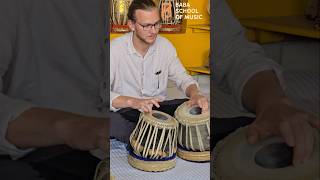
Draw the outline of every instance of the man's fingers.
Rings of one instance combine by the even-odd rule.
[[[307,119],[310,125],[315,128],[318,129],[320,129],[320,119],[315,116],[311,114],[308,114],[308,118]]]
[[[149,110],[146,106],[142,106],[142,108],[141,108],[143,112],[144,112],[148,113],[149,111]]]
[[[152,112],[152,110],[153,104],[147,104],[147,106],[148,112]]]
[[[157,99],[151,99],[151,101],[153,104],[154,105],[155,105],[158,109],[160,106]]]
[[[207,100],[205,98],[202,109],[204,112],[207,112],[209,108],[209,104]]]
[[[203,105],[204,106],[202,101],[200,100],[202,99],[198,100],[197,105],[202,109],[203,109]]]
[[[295,146],[295,142],[294,135],[292,131],[291,127],[289,123],[285,121],[284,121],[280,123],[279,128],[279,132],[284,139],[284,141],[285,141],[287,145],[292,147]]]
[[[163,98],[155,97],[157,98],[153,98],[158,102],[162,102],[163,100]]]
[[[294,139],[294,148],[293,163],[295,166],[302,163],[303,160],[305,155],[305,134],[303,124],[299,121],[301,120],[292,120],[291,126],[292,130],[291,132],[293,133]]]
[[[248,126],[247,135],[247,139],[250,144],[252,144],[256,143],[259,139],[259,134],[258,130],[255,125],[256,124],[252,124]]]
[[[305,158],[303,159],[304,163],[307,159],[310,159],[313,152],[313,146],[314,142],[313,131],[311,127],[307,124],[305,126],[305,134],[306,132],[305,139]]]
[[[208,111],[208,106],[206,102],[203,102],[200,107],[201,107],[203,113]]]
[[[190,107],[192,106],[193,102],[191,99],[187,101],[187,106]]]

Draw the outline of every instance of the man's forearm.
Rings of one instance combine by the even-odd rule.
[[[20,148],[29,148],[44,147],[53,145],[66,144],[67,134],[73,133],[73,129],[69,128],[74,121],[79,121],[85,117],[78,115],[72,113],[56,110],[41,108],[33,108],[27,111],[26,111],[19,116],[14,120],[9,123],[8,126],[6,137],[9,142],[15,145]],[[77,122],[78,125],[82,122]]]
[[[23,113],[18,117],[14,120],[9,123],[8,125],[6,137],[9,142],[15,145],[20,148],[42,147],[47,146],[54,145],[63,144],[63,140],[59,137],[57,129],[55,128],[61,119],[61,117],[66,116],[63,112],[54,110],[35,108],[33,108]]]
[[[115,108],[123,108],[132,107],[134,102],[132,102],[136,100],[136,98],[127,96],[119,96],[112,101],[112,106]]]
[[[266,70],[268,71],[263,71],[256,74],[247,82],[243,90],[242,97],[242,101],[244,106],[249,110],[256,113],[258,112],[271,103],[276,100],[279,100],[285,97],[284,91],[280,85],[278,78],[272,70]]]

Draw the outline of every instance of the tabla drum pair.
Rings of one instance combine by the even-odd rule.
[[[243,128],[240,128],[219,142],[214,149],[213,154],[212,168],[211,169],[215,180],[294,180],[319,180],[320,167],[319,166],[320,151],[319,146],[319,131],[314,130],[314,148],[311,158],[302,164],[297,166],[292,166],[292,160],[293,148],[286,145],[282,139],[278,137],[271,137],[259,142],[255,144],[248,144],[246,137],[247,126]]]
[[[164,171],[175,167],[177,150],[179,157],[187,160],[196,161],[210,161],[210,155],[209,151],[210,147],[210,133],[209,126],[210,128],[209,113],[202,114],[200,107],[188,107],[186,103],[180,105],[175,112],[176,119],[165,113],[158,111],[152,111],[152,113],[141,113],[137,124],[130,136],[130,145],[128,159],[129,164],[138,169],[146,171]],[[179,142],[179,148],[177,149],[177,139]],[[181,124],[179,125],[178,120]]]

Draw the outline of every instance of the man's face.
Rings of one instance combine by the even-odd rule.
[[[155,42],[158,32],[159,32],[160,22],[159,12],[157,8],[154,8],[150,10],[141,10],[139,9],[135,11],[135,16],[136,20],[133,23],[135,31],[135,35],[143,42],[150,45]]]

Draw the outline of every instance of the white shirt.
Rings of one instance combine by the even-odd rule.
[[[174,81],[179,89],[185,92],[187,87],[192,84],[196,84],[198,86],[197,82],[189,75],[186,72],[178,57],[174,46],[165,38],[158,35],[154,43],[149,48],[144,57],[137,52],[133,45],[132,39],[133,33],[131,32],[111,41],[110,48],[110,106],[111,110],[116,111],[117,109],[112,106],[112,101],[120,95],[142,98],[158,97],[162,99],[166,99],[166,94],[168,79]]]

